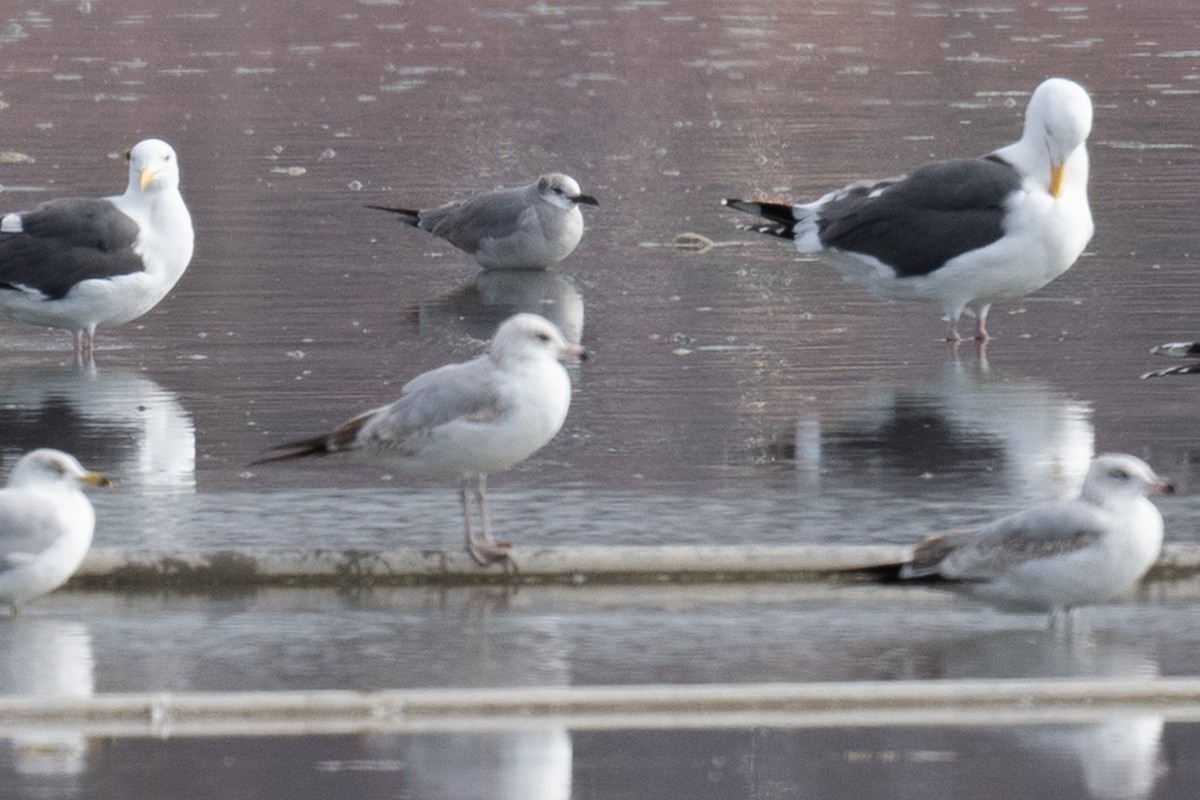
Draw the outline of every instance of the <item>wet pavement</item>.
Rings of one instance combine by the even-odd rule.
[[[905,543],[932,530],[962,527],[1071,490],[1093,453],[1120,449],[1143,457],[1181,489],[1160,503],[1172,541],[1200,541],[1195,383],[1187,377],[1143,381],[1153,344],[1199,336],[1196,246],[1200,16],[1189,2],[966,6],[882,2],[735,4],[690,0],[604,4],[408,2],[274,3],[269,13],[238,3],[12,2],[0,10],[0,209],[23,208],[54,196],[116,192],[125,179],[118,153],[147,135],[175,145],[198,237],[194,263],[170,297],[137,323],[100,331],[94,370],[74,367],[66,335],[0,322],[0,469],[32,446],[58,446],[113,474],[120,489],[95,495],[98,545],[152,548],[449,546],[459,539],[456,495],[449,487],[404,483],[371,464],[245,466],[269,445],[315,432],[394,397],[408,376],[476,353],[499,319],[520,307],[546,312],[598,356],[573,374],[575,397],[564,432],[531,461],[490,481],[497,531],[534,544]],[[875,587],[764,587],[742,596],[679,589],[639,595],[371,591],[363,595],[266,591],[239,597],[58,593],[3,626],[6,694],[25,692],[28,655],[63,692],[860,679],[1060,674],[1192,675],[1199,638],[1190,590],[1153,588],[1138,602],[1085,612],[1085,646],[1060,653],[1046,643],[1039,623],[913,590],[875,595]],[[1028,728],[582,732],[217,740],[79,740],[63,749],[11,740],[0,760],[0,796],[125,796],[131,774],[154,796],[669,797],[962,796],[1191,797],[1195,725],[1145,719],[1088,729]],[[994,308],[989,348],[947,347],[933,306],[879,302],[781,244],[740,232],[718,198],[757,192],[806,199],[858,177],[892,175],[932,158],[972,155],[1014,140],[1027,94],[1048,73],[1082,81],[1095,101],[1091,194],[1098,233],[1075,268],[1022,303]],[[481,277],[462,253],[362,206],[375,202],[423,204],[521,182],[552,168],[571,173],[598,200],[580,248],[551,274]],[[716,242],[704,253],[671,246],[689,232]]]

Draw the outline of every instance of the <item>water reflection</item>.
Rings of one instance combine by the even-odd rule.
[[[389,745],[402,744],[397,751],[387,748],[381,755],[396,752],[406,766],[406,787],[414,798],[445,798],[486,797],[495,800],[567,800],[572,794],[573,754],[571,736],[565,728],[550,727],[487,733],[475,732],[433,734],[396,741],[395,737],[387,737]]]
[[[961,484],[944,484],[941,479],[963,476],[971,478],[971,492],[993,492],[1009,501],[1040,501],[1066,498],[1077,491],[1094,453],[1094,434],[1090,406],[1040,381],[1005,374],[982,355],[974,359],[951,358],[933,378],[902,373],[895,380],[874,382],[838,399],[827,412],[799,420],[792,448],[799,472],[810,485],[844,482],[860,488],[875,487],[888,493],[914,493],[918,496],[941,490],[961,493]]]
[[[0,621],[0,694],[54,698],[86,697],[94,694],[94,662],[90,631],[81,623],[31,617],[26,615]],[[73,777],[69,780],[70,792],[60,776],[80,776],[88,767],[88,748],[85,736],[59,728],[52,732],[34,730],[8,731],[9,752],[2,760],[10,761],[18,779],[27,776],[54,786],[57,796],[74,796],[79,788]]]
[[[413,797],[428,798],[488,797],[497,800],[567,800],[572,794],[573,747],[570,733],[565,727],[552,725],[485,733],[473,731],[432,734],[418,737],[368,736],[365,744],[375,761],[398,760],[405,764],[406,787]],[[425,654],[410,667],[425,670],[432,664],[441,664],[440,674],[428,678],[440,681],[453,672],[453,684],[465,686],[523,685],[564,686],[572,684],[571,642],[561,617],[551,615],[523,618],[516,628],[510,626],[516,601],[514,593],[503,589],[480,589],[460,595],[461,602],[446,607],[450,620],[442,612],[406,628],[404,651]],[[392,593],[375,594],[379,601]],[[404,657],[397,666],[405,671]]]
[[[36,447],[52,447],[69,452],[90,468],[99,470],[115,479],[118,491],[97,493],[91,498],[97,511],[97,544],[106,544],[106,523],[119,519],[121,543],[165,546],[184,539],[196,488],[196,441],[194,421],[175,394],[143,374],[127,369],[42,365],[5,368],[0,375],[0,453],[13,458]]]
[[[502,270],[486,270],[479,273],[467,284],[449,294],[421,304],[419,311],[419,325],[422,336],[454,340],[465,335],[482,340],[490,339],[501,322],[516,313],[527,312],[540,314],[556,324],[569,342],[579,344],[582,340],[584,317],[583,298],[573,279],[551,270],[514,271]]]
[[[54,447],[75,455],[82,463],[140,487],[193,491],[195,487],[195,430],[191,417],[179,403],[177,397],[146,376],[130,370],[50,365],[6,368],[0,376],[0,439],[6,448],[20,453],[37,447]]]
[[[1077,628],[1067,636],[1060,630],[1007,630],[920,642],[913,649],[910,677],[936,679],[1089,678],[1112,679],[1154,679],[1161,673],[1155,655],[1143,647],[1116,639],[1094,630]],[[1026,753],[1026,758],[1049,758],[1077,766],[1091,799],[1100,800],[1135,800],[1149,796],[1167,766],[1161,754],[1164,719],[1156,715],[1117,716],[1095,723],[1012,728],[1006,735]]]

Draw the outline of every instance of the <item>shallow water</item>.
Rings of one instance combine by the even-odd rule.
[[[1170,540],[1200,540],[1195,380],[1137,377],[1167,363],[1148,354],[1153,344],[1200,335],[1196,247],[1200,14],[1188,0],[1131,6],[858,2],[407,3],[402,0],[272,4],[270,13],[227,0],[153,4],[8,1],[0,12],[0,209],[23,208],[54,196],[118,192],[125,176],[117,154],[144,136],[166,137],[178,150],[198,238],[191,269],[162,305],[136,323],[101,331],[94,371],[73,366],[66,335],[0,322],[0,469],[32,446],[61,446],[118,480],[118,491],[96,494],[99,545],[161,547],[458,545],[458,503],[450,487],[401,483],[376,466],[332,463],[246,467],[266,446],[323,429],[394,397],[409,376],[472,355],[514,304],[540,309],[577,334],[598,357],[573,372],[576,393],[564,432],[529,463],[490,480],[497,529],[522,543],[907,542],[929,531],[968,525],[1073,489],[1092,454],[1116,449],[1140,455],[1175,482],[1181,494],[1160,500]],[[948,348],[934,307],[879,302],[781,244],[740,232],[718,198],[759,193],[806,199],[858,177],[893,175],[927,159],[978,154],[1014,140],[1028,92],[1049,73],[1080,79],[1096,102],[1091,192],[1098,233],[1076,268],[1022,303],[993,309],[991,346]],[[573,174],[599,200],[580,248],[550,275],[482,279],[464,255],[363,206],[386,201],[425,205],[520,181],[554,168]],[[784,665],[755,649],[703,675],[705,634],[676,630],[643,645],[647,658],[596,658],[576,680],[809,680],[825,673],[796,646]],[[1118,611],[1115,624],[1164,675],[1195,671],[1183,612],[1145,602]],[[851,675],[876,678],[892,664],[874,645],[847,656],[846,641],[889,630],[876,616],[838,636],[841,599],[827,609],[824,650]],[[95,599],[45,607],[46,620],[78,623],[122,673],[118,615],[88,617]],[[817,762],[879,771],[899,797],[900,766],[868,754],[939,751],[941,745],[852,743]],[[789,796],[755,760],[755,733],[717,750],[745,782],[724,796]],[[584,756],[576,736],[576,796],[639,797],[639,789],[612,785],[623,757]],[[279,651],[246,649],[221,684],[271,687]],[[757,610],[689,619],[745,644],[741,629],[773,636]],[[934,664],[960,649],[935,643],[992,629],[991,615],[941,618],[959,633],[931,634]],[[645,630],[636,614],[604,627],[594,653]],[[173,663],[192,657],[167,645],[145,668],[175,689]],[[1153,796],[1183,796],[1187,766],[1174,762]],[[301,647],[290,663],[301,676],[321,673],[322,653]],[[701,233],[717,245],[699,254],[670,246],[679,233]],[[689,772],[711,752],[691,753],[677,734],[668,746]],[[1060,759],[1050,770],[1076,787],[1093,781]],[[214,635],[213,606],[197,601],[195,628]],[[387,624],[379,656],[391,659],[403,637]],[[786,629],[798,619],[785,603],[764,615]],[[1063,797],[1055,783],[1003,793]],[[807,746],[800,735],[777,733],[781,753]],[[342,661],[358,663],[377,651],[349,644]],[[381,677],[333,670],[339,685]],[[1102,638],[1098,652],[1120,656],[1124,647]],[[962,667],[977,674],[993,661],[982,656]],[[325,618],[318,607],[288,624]],[[955,762],[968,774],[987,758]],[[863,751],[871,768],[844,756]]]
[[[0,441],[7,461],[34,444],[60,445],[116,475],[122,490],[97,499],[102,545],[453,544],[459,524],[452,490],[390,481],[382,468],[331,463],[245,468],[268,445],[316,431],[391,398],[413,373],[474,354],[515,298],[560,317],[598,356],[575,373],[576,395],[564,433],[529,464],[492,480],[498,526],[522,541],[906,541],[927,531],[976,523],[1033,500],[1070,492],[1093,452],[1122,449],[1145,457],[1184,491],[1162,503],[1172,539],[1197,538],[1192,380],[1139,381],[1154,343],[1193,336],[1194,107],[1200,90],[1195,11],[1166,1],[1131,12],[1083,6],[958,8],[934,3],[734,5],[676,1],[606,6],[359,3],[259,17],[236,3],[172,4],[149,12],[107,4],[11,4],[5,14],[3,112],[9,148],[28,159],[4,165],[4,207],[21,207],[58,194],[116,192],[123,172],[109,156],[144,135],[162,135],[177,146],[199,238],[194,263],[172,295],[142,321],[102,332],[95,375],[72,368],[64,335],[0,324]],[[891,174],[926,159],[978,153],[1014,139],[1028,91],[1048,72],[1079,78],[1096,99],[1092,192],[1098,235],[1076,268],[1019,306],[997,307],[988,353],[946,347],[933,306],[881,303],[780,244],[739,232],[717,198],[756,191],[805,198],[858,176]],[[565,169],[601,198],[581,247],[551,275],[479,282],[461,253],[361,206],[380,201],[434,202],[522,180],[548,169]],[[679,232],[700,232],[720,245],[698,254],[668,247]]]

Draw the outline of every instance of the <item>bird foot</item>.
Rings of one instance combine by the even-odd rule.
[[[511,542],[504,540],[480,541],[472,539],[467,542],[467,549],[472,558],[481,566],[487,566],[496,561],[507,559],[509,554],[508,552],[511,547]]]

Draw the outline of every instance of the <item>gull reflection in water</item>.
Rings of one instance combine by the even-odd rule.
[[[456,800],[469,797],[486,797],[490,800],[567,800],[572,796],[573,746],[569,730],[553,722],[532,720],[524,727],[368,737],[366,747],[376,761],[404,763],[404,795],[431,800]],[[435,613],[433,622],[407,641],[408,648],[421,650],[413,658],[442,665],[438,679],[459,686],[570,686],[572,646],[562,629],[563,621],[554,615],[531,617],[516,608],[516,620],[497,621],[496,616],[506,614],[513,595],[508,589],[483,589],[456,596],[467,600],[461,607],[448,612],[465,616],[463,635],[447,635],[444,627],[435,621],[443,616]]]
[[[94,693],[94,663],[90,631],[81,623],[22,615],[4,621],[0,627],[0,694],[49,698],[89,697]],[[32,727],[6,730],[3,740],[11,747],[11,763],[16,775],[41,778],[82,775],[87,767],[88,742],[84,735],[63,731],[42,731]],[[53,781],[55,797],[78,795],[79,786],[72,781],[72,792],[59,781]]]
[[[906,372],[896,380],[868,385],[799,420],[791,447],[803,483],[814,486],[842,480],[863,487],[876,485],[889,491],[930,491],[929,479],[963,477],[972,479],[972,490],[994,492],[1007,501],[1041,501],[1065,498],[1078,490],[1094,453],[1095,439],[1089,404],[1071,397],[1037,380],[1005,375],[982,357],[968,364],[956,359],[946,363],[938,375],[914,377]]]
[[[419,324],[422,335],[443,337],[449,332],[451,340],[466,334],[477,340],[489,340],[501,322],[517,312],[537,313],[555,323],[570,343],[581,343],[584,321],[584,308],[582,295],[572,280],[555,271],[536,270],[532,271],[482,271],[468,284],[438,299],[422,303],[419,312]]]
[[[1077,627],[1070,636],[1041,628],[1020,630],[992,630],[961,636],[925,637],[910,650],[907,679],[1110,679],[1151,680],[1161,675],[1156,653],[1150,645],[1120,638],[1122,634]],[[1000,729],[1031,759],[1046,762],[1048,769],[1077,771],[1092,800],[1139,800],[1150,796],[1167,766],[1162,754],[1163,718],[1156,714],[1114,711],[1112,716],[1093,721],[1040,725],[1023,725]],[[1123,613],[1119,606],[1112,606],[1112,613]]]
[[[122,516],[121,530],[134,537],[141,536],[158,545],[178,531],[195,492],[196,439],[193,420],[174,394],[141,373],[130,370],[57,365],[8,368],[0,375],[0,454],[6,461],[36,447],[53,447],[70,453],[86,464],[114,478],[119,491],[92,497],[99,518],[112,524],[114,510]],[[103,529],[97,528],[97,545],[105,542]],[[172,496],[172,503],[160,502],[163,494]]]

